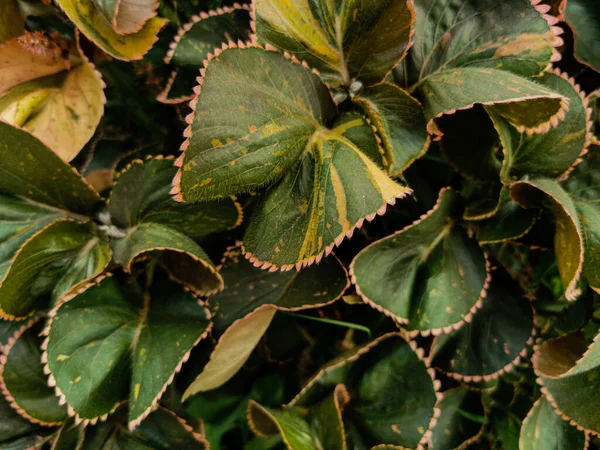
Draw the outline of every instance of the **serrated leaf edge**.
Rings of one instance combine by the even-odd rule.
[[[541,392],[549,402],[556,413],[564,420],[573,426],[589,435],[600,437],[600,432],[595,430],[587,429],[579,424],[573,419],[564,413],[559,407],[553,396],[548,391],[544,384],[542,377],[538,369],[538,365],[539,351],[541,346],[549,342],[557,340],[565,336],[565,335],[559,337],[547,340],[534,346],[534,353],[531,359],[534,372],[536,376],[536,382],[540,387]],[[572,368],[559,376],[558,377],[548,376],[548,378],[558,378],[569,373],[581,360],[585,358],[590,351],[592,346],[598,344],[600,341],[600,332],[594,338],[592,343],[584,353],[575,363]]]
[[[178,69],[174,69],[170,75],[164,88],[155,98],[160,102],[166,104],[170,104],[174,105],[183,103],[190,100],[194,97],[193,93],[189,95],[185,96],[186,95],[175,98],[167,98],[170,92],[174,82],[178,74]]]
[[[10,351],[22,334],[39,322],[45,316],[38,316],[23,324],[9,339],[3,350],[3,354],[0,357],[0,389],[11,407],[22,417],[31,423],[40,425],[46,427],[52,427],[62,424],[62,422],[49,422],[43,421],[31,416],[19,405],[6,386],[4,379],[4,367],[7,362],[9,353]]]
[[[552,51],[551,62],[557,62],[561,60],[562,56],[558,50],[564,43],[564,40],[560,36],[565,32],[560,28],[555,25],[560,21],[557,18],[547,13],[551,10],[551,6],[541,3],[542,0],[531,0],[531,4],[540,14],[547,23],[552,33],[553,37],[552,41],[550,42],[552,46]]]
[[[116,33],[122,36],[126,36],[132,34],[134,34],[142,30],[145,25],[147,21],[157,16],[157,11],[159,4],[159,0],[155,0],[153,4],[153,13],[147,17],[142,20],[141,24],[138,28],[130,30],[126,33],[118,30],[117,19],[121,2],[124,0],[118,0],[117,5],[113,19],[111,22],[111,26]]]

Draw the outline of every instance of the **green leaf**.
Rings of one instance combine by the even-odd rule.
[[[59,429],[54,440],[52,450],[80,450],[84,442],[85,432],[84,427],[76,424],[74,418],[68,418]]]
[[[347,450],[347,446],[344,433],[344,425],[342,419],[342,411],[345,404],[350,400],[344,385],[338,385],[331,394],[309,409],[299,408],[288,408],[281,410],[277,410],[265,407],[251,400],[248,405],[248,419],[251,428],[256,435],[262,437],[268,437],[275,434],[280,433],[286,446],[290,450],[318,450],[322,449],[335,450]]]
[[[556,255],[558,268],[567,300],[575,300],[582,291],[577,286],[582,273],[584,257],[584,238],[582,226],[573,200],[556,181],[545,179],[537,179],[527,181],[521,181],[514,183],[510,186],[510,192],[513,199],[522,206],[527,208],[547,206],[553,213],[557,224],[554,239],[554,248]]]
[[[97,425],[85,428],[85,439],[80,450],[114,449],[127,450],[160,450],[175,449],[198,450],[209,450],[210,446],[203,436],[196,432],[180,418],[170,411],[162,407],[152,412],[134,431],[129,431],[124,425],[125,415],[121,409],[109,417],[107,422],[102,422]]]
[[[36,435],[39,431],[39,426],[31,423],[19,415],[10,405],[3,395],[0,395],[0,444],[4,450],[13,448],[10,444],[15,444],[20,438],[28,442],[30,446],[39,439]],[[22,449],[31,448],[26,445],[23,445]]]
[[[157,34],[166,23],[165,19],[153,17],[146,21],[142,28],[137,32],[126,34],[120,34],[97,7],[94,0],[56,0],[59,5],[68,17],[72,20],[79,30],[104,51],[115,58],[127,61],[141,59],[143,55],[147,53],[157,39]],[[129,4],[132,0],[126,0]]]
[[[411,86],[441,71],[467,67],[492,68],[512,72],[521,76],[528,77],[537,75],[547,67],[551,60],[557,60],[561,56],[552,48],[563,42],[554,35],[560,30],[552,30],[548,21],[555,25],[556,19],[541,14],[529,0],[513,0],[499,3],[494,0],[460,0],[456,3],[449,0],[415,0],[416,15],[414,44],[407,58],[398,67],[395,74],[400,86]]]
[[[566,4],[563,12],[565,21],[570,27],[574,35],[575,43],[574,54],[578,61],[590,67],[600,73],[600,22],[598,18],[600,15],[600,5],[593,0],[569,0]]]
[[[48,426],[59,424],[67,418],[67,409],[66,405],[60,405],[53,389],[49,387],[47,377],[44,373],[41,358],[42,353],[40,346],[43,339],[39,336],[45,323],[37,318],[22,326],[12,337],[5,349],[0,368],[1,387],[4,394],[16,411],[25,418],[32,422]]]
[[[542,391],[552,406],[562,418],[568,421],[579,429],[589,430],[595,433],[600,433],[600,422],[599,405],[590,399],[594,397],[600,388],[600,347],[597,342],[598,337],[588,349],[586,341],[581,333],[572,333],[553,340],[548,340],[538,347],[532,359],[538,382],[543,386]]]
[[[531,209],[524,209],[511,199],[508,187],[503,187],[500,194],[499,204],[493,215],[489,218],[477,222],[477,240],[482,244],[488,244],[518,239],[528,233],[534,225],[538,216],[538,211]]]
[[[508,371],[524,356],[527,349],[533,342],[534,328],[534,315],[532,306],[520,287],[504,270],[499,269],[493,272],[491,284],[480,310],[475,313],[471,322],[467,323],[460,329],[449,334],[437,336],[432,344],[430,359],[433,366],[442,370],[456,379],[477,382],[493,379]]]
[[[523,422],[520,435],[519,444],[519,450],[557,450],[567,448],[575,450],[577,449],[582,450],[587,448],[587,439],[585,434],[561,418],[552,408],[547,399],[542,396],[534,405]]]
[[[353,99],[365,112],[376,127],[381,137],[386,151],[385,156],[386,164],[390,173],[395,174],[401,173],[413,162],[425,153],[429,145],[429,139],[426,129],[426,123],[422,107],[413,97],[395,85],[388,83],[383,83],[366,89]]]
[[[353,0],[338,4],[302,0],[291,3],[280,0],[257,0],[254,5],[255,11],[255,29],[259,42],[269,44],[305,61],[311,66],[319,70],[322,78],[332,87],[343,85],[348,87],[355,79],[368,86],[380,83],[409,49],[413,29],[414,13],[411,2],[406,0],[388,0],[384,2],[370,2],[366,3]]]
[[[25,32],[25,20],[19,8],[18,1],[16,0],[5,0],[0,5],[0,22],[2,26],[0,30],[0,43],[19,36]]]
[[[234,228],[241,222],[242,216],[241,206],[235,200],[227,199],[216,202],[196,204],[184,204],[175,202],[169,194],[170,183],[177,170],[173,165],[171,159],[161,157],[132,163],[120,176],[112,191],[108,210],[113,224],[123,231],[124,236],[113,242],[115,261],[130,272],[132,263],[139,255],[156,250],[161,252],[162,259],[174,277],[192,286],[202,295],[207,295],[215,292],[223,287],[223,282],[207,254],[194,240],[202,238],[212,233]]]
[[[26,129],[52,149],[64,160],[68,162],[76,156],[93,135],[104,111],[105,96],[103,90],[104,83],[92,64],[77,50],[72,50],[68,57],[69,64],[63,59],[59,45],[47,38],[31,34],[27,34],[0,45],[0,118],[13,125]]]
[[[573,196],[588,201],[596,203],[600,203],[600,147],[593,145],[589,149],[588,153],[583,157],[581,162],[575,166],[570,173],[568,178],[562,182],[563,188],[569,192]]]
[[[464,229],[453,220],[460,208],[459,195],[449,189],[443,189],[436,206],[423,217],[411,225],[366,247],[354,259],[350,267],[353,282],[365,302],[404,325],[408,329],[415,332],[438,334],[456,329],[469,320],[475,310],[479,308],[486,291],[488,282],[488,273],[485,255],[475,239],[469,237]]]
[[[434,427],[429,441],[431,450],[446,450],[461,449],[475,441],[483,430],[482,424],[476,422],[470,419],[470,415],[484,416],[484,411],[480,394],[469,389],[464,386],[460,386],[444,392],[442,399],[437,405],[440,410],[440,414]]]
[[[547,131],[552,123],[564,118],[564,112],[568,103],[567,98],[535,82],[508,72],[492,68],[478,68],[470,66],[432,73],[420,83],[419,87],[428,124],[427,128],[430,133],[437,133],[434,119],[446,114],[451,114],[458,110],[467,109],[476,104],[487,105],[489,109],[499,114],[520,131],[530,133]]]
[[[182,287],[155,273],[153,283],[145,289],[133,284],[121,284],[113,277],[103,279],[59,307],[50,323],[44,358],[58,395],[66,401],[71,412],[86,423],[112,412],[120,402],[129,399],[129,425],[133,428],[145,418],[188,357],[191,350],[208,332],[211,326],[208,311]]]
[[[210,53],[228,42],[247,41],[251,35],[249,7],[245,5],[220,8],[215,11],[202,12],[181,28],[170,45],[170,49],[165,58],[165,63],[178,67],[172,74],[164,90],[157,98],[161,101],[167,103],[179,103],[193,98],[193,89],[197,84],[196,79],[199,68],[203,67],[205,61]]]
[[[362,347],[357,348],[325,365],[312,377],[301,391],[288,406],[308,407],[323,398],[339,384],[344,384],[349,392],[351,401],[344,409],[345,425],[350,433],[350,427],[358,432],[360,440],[365,448],[386,444],[410,448],[421,446],[427,437],[426,432],[434,422],[434,410],[439,382],[433,379],[433,372],[422,359],[423,352],[398,334],[390,333]]]
[[[539,84],[564,96],[569,99],[569,108],[560,124],[557,117],[552,124],[553,128],[544,133],[529,136],[522,135],[505,120],[491,110],[490,116],[499,132],[505,157],[503,164],[501,177],[505,183],[509,183],[526,175],[538,177],[556,178],[565,173],[585,151],[591,138],[589,127],[590,125],[587,109],[587,103],[575,81],[559,71],[552,73],[546,73],[536,79]]]
[[[3,163],[0,167],[0,192],[26,197],[32,200],[52,207],[90,216],[94,214],[102,201],[100,197],[72,168],[61,160],[53,151],[27,132],[0,121],[0,159]]]
[[[208,64],[191,126],[191,137],[183,146],[185,153],[177,163],[181,168],[174,181],[173,192],[179,200],[194,201],[220,198],[278,182],[269,189],[263,201],[255,210],[244,239],[244,248],[257,264],[285,269],[310,264],[337,245],[367,218],[371,219],[385,210],[386,205],[405,195],[408,190],[389,179],[382,170],[339,130],[329,130],[323,126],[334,118],[335,108],[327,89],[316,76],[276,53],[258,48],[234,48],[225,50]],[[235,121],[230,113],[236,110]],[[230,89],[235,85],[241,89]]]
[[[98,234],[96,226],[92,223],[80,223],[65,219],[61,219],[51,224],[40,231],[27,241],[16,253],[9,268],[0,283],[0,313],[3,317],[13,319],[22,319],[33,312],[47,294],[51,294],[54,301],[58,299],[80,284],[100,274],[108,265],[111,259],[111,252],[106,236]]]
[[[583,271],[591,288],[600,294],[600,204],[589,202],[582,200],[578,200],[574,203],[581,223],[581,227],[584,236],[585,250],[583,265]]]
[[[130,34],[140,31],[148,20],[155,16],[158,5],[154,0],[92,0],[93,5],[99,10],[110,23],[114,30],[119,34]]]
[[[210,301],[214,312],[215,333],[221,335],[209,362],[202,372],[186,390],[183,397],[185,399],[196,393],[216,388],[224,384],[243,366],[269,326],[277,310],[292,311],[321,307],[335,301],[341,297],[349,285],[348,276],[346,270],[336,257],[325,258],[321,264],[296,272],[268,272],[255,267],[248,261],[243,258],[239,248],[231,248],[225,256],[220,271],[226,286],[224,290],[211,297]]]

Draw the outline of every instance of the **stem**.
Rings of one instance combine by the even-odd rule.
[[[320,318],[297,313],[289,312],[283,312],[286,314],[295,317],[312,321],[329,324],[331,325],[349,328],[365,332],[370,339],[371,336],[371,332],[369,328],[365,326],[353,323],[345,322],[332,319]]]

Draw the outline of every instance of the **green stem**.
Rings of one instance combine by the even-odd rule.
[[[358,324],[341,321],[331,319],[321,318],[290,312],[283,312],[286,314],[295,317],[299,318],[313,321],[317,322],[330,324],[336,326],[344,327],[353,329],[365,332],[371,338],[371,332],[369,328]]]

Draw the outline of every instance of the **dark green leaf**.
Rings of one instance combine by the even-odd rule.
[[[579,61],[600,72],[600,22],[597,17],[600,17],[600,4],[593,0],[568,0],[564,9],[564,19],[571,28],[574,34],[575,40],[575,56]]]
[[[112,277],[103,279],[59,307],[52,319],[48,331],[46,363],[57,391],[79,418],[88,422],[109,413],[121,402],[129,398],[129,424],[133,427],[146,417],[189,355],[190,351],[207,333],[211,326],[208,311],[182,287],[154,274],[154,283],[145,290],[135,285],[121,285]]]
[[[46,426],[59,424],[67,418],[67,409],[66,405],[60,405],[53,389],[48,386],[48,377],[44,374],[41,359],[42,352],[40,346],[43,340],[39,335],[45,323],[38,318],[21,327],[12,337],[5,350],[0,371],[2,390],[13,406],[22,416],[35,423],[39,423]]]
[[[488,274],[485,255],[479,246],[453,218],[461,208],[458,194],[448,188],[441,192],[436,207],[412,225],[370,245],[358,254],[350,268],[353,281],[362,297],[369,304],[393,318],[411,330],[429,333],[448,332],[461,326],[480,305],[486,291]]]

